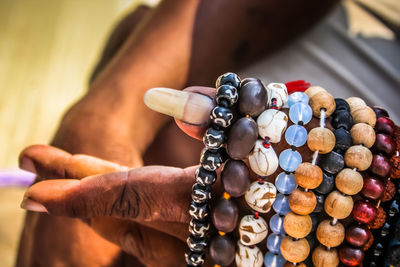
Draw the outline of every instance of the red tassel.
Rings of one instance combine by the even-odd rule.
[[[304,80],[299,80],[295,81],[291,81],[284,84],[286,85],[288,94],[290,94],[296,92],[303,92],[309,88],[311,84],[307,82]]]

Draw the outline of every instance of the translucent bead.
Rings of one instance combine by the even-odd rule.
[[[284,237],[283,235],[272,234],[268,237],[267,242],[267,247],[270,252],[276,254],[280,254],[280,248],[281,242]]]
[[[290,126],[286,131],[285,136],[285,138],[288,144],[292,146],[292,145],[298,147],[302,146],[306,143],[307,139],[307,130],[303,126],[294,124],[296,125],[294,125]]]
[[[283,226],[284,217],[283,216],[279,216],[279,214],[276,214],[272,216],[270,220],[270,227],[272,231],[276,234],[284,234],[286,233]]]
[[[296,124],[300,121],[302,121],[304,125],[308,123],[312,118],[312,110],[310,106],[303,103],[296,103],[292,105],[289,110],[289,116],[292,122]]]
[[[290,95],[289,94],[288,102],[288,106],[290,107],[294,104],[299,102],[303,103],[307,105],[309,101],[309,97],[304,93],[300,92],[295,92]]]
[[[284,172],[281,172],[277,177],[275,181],[275,185],[278,191],[283,194],[290,194],[297,186],[295,179],[293,174],[288,174]]]
[[[288,172],[294,172],[297,168],[302,162],[302,158],[299,152],[298,151],[294,151],[290,149],[286,149],[280,154],[279,159],[279,164],[282,169]]]
[[[282,255],[277,255],[270,252],[268,252],[265,256],[264,261],[264,265],[268,267],[281,267],[285,264],[286,260],[284,259]]]
[[[286,196],[282,194],[279,194],[276,199],[273,205],[273,208],[276,213],[280,215],[285,215],[291,211],[290,207],[289,206],[289,196]]]

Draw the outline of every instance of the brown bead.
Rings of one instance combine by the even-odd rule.
[[[324,154],[331,152],[335,145],[335,136],[332,131],[326,128],[320,127],[316,127],[318,128],[313,128],[309,133],[307,141],[307,144],[310,150],[315,151],[319,150],[319,153]]]
[[[312,261],[315,267],[334,267],[338,266],[339,262],[339,258],[338,253],[336,249],[330,249],[328,250],[321,245],[314,249],[314,250],[312,254]]]
[[[303,191],[297,188],[291,194],[289,198],[289,205],[292,211],[297,214],[302,215],[306,215],[312,213],[316,206],[317,202],[315,195],[312,191]]]
[[[346,151],[345,156],[345,162],[348,167],[353,168],[357,168],[357,170],[362,171],[367,170],[370,166],[372,162],[373,155],[369,149],[363,146],[359,145],[354,145],[356,146],[352,146]]]
[[[376,115],[372,108],[371,108],[367,106],[360,108],[353,112],[351,112],[352,117],[353,115],[354,124],[361,123],[366,123],[373,127],[375,126],[376,122]]]
[[[307,257],[309,255],[310,249],[308,241],[304,238],[299,239],[295,240],[288,236],[287,236],[282,240],[280,248],[282,256],[288,261],[291,262],[295,263],[304,261]]]
[[[336,186],[338,190],[339,190],[343,193],[349,195],[354,195],[361,191],[363,187],[363,178],[361,174],[357,171],[347,168],[345,168],[337,174],[335,181]]]
[[[353,203],[354,205],[352,198],[349,196],[345,196],[336,190],[332,192],[331,192],[325,200],[324,207],[325,210],[328,215],[334,218],[341,219],[343,219],[347,217],[351,214],[353,207]]]
[[[309,234],[312,228],[312,221],[310,216],[308,215],[298,215],[292,212],[289,212],[285,217],[284,219],[283,226],[287,234],[295,238],[303,238]]]
[[[383,201],[381,202],[386,202],[390,200],[394,197],[396,193],[396,189],[394,184],[390,180],[386,180],[384,186],[383,195],[381,200]]]
[[[371,234],[369,239],[367,243],[363,246],[363,251],[365,251],[369,249],[372,245],[374,241],[374,238],[372,234]]]
[[[332,95],[325,90],[324,88],[317,86],[311,86],[313,87],[308,88],[305,92],[309,98],[309,105],[311,106],[313,113],[314,116],[319,118],[321,115],[321,109],[325,109],[326,117],[328,117],[335,111],[336,105],[335,101]]]
[[[361,108],[365,107],[366,105],[365,101],[360,98],[356,97],[349,97],[351,98],[347,98],[346,100],[350,107],[350,112],[352,113]]]
[[[400,127],[396,125],[395,124],[394,129],[393,137],[395,144],[397,152],[398,151],[400,151]]]
[[[345,230],[343,225],[339,222],[338,222],[334,225],[331,224],[331,220],[323,220],[318,226],[316,233],[317,238],[319,242],[323,245],[327,247],[336,247],[340,245],[343,241],[345,237]]]
[[[352,137],[353,145],[363,145],[369,148],[373,146],[375,141],[376,137],[375,131],[373,127],[365,123],[358,123],[354,125],[353,126],[350,131]]]
[[[258,136],[258,128],[256,123],[253,118],[249,117],[243,117],[233,124],[229,133],[227,144],[227,151],[229,155],[232,159],[239,160],[247,157],[252,150],[254,146]]]
[[[386,213],[382,207],[380,205],[377,210],[377,215],[373,221],[368,224],[369,227],[373,229],[377,229],[382,227],[385,224],[386,220]]]
[[[395,155],[391,158],[390,162],[392,167],[391,170],[390,177],[394,179],[396,179],[400,178],[400,156]]]
[[[251,78],[247,78],[241,81],[241,87],[239,91],[239,95],[238,106],[240,113],[244,115],[250,115],[251,117],[255,117],[265,110],[265,107],[267,103],[268,98],[267,91],[263,84],[259,79]]]
[[[308,267],[303,263],[296,263],[296,266],[294,263],[290,262],[284,262],[286,263],[282,266],[285,267]]]
[[[308,162],[304,162],[299,165],[294,174],[296,182],[301,187],[309,189],[313,189],[319,186],[321,183],[323,179],[323,173],[320,167],[316,165],[314,165]]]

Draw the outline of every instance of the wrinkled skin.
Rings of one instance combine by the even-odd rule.
[[[37,183],[27,190],[26,197],[44,205],[50,214],[27,212],[25,224],[20,243],[17,266],[178,266],[184,265],[185,239],[187,235],[188,206],[195,167],[182,168],[164,167],[169,166],[184,167],[196,164],[202,144],[181,132],[171,119],[150,110],[143,104],[143,94],[148,88],[160,86],[181,89],[190,84],[207,85],[211,86],[218,75],[228,70],[233,71],[274,50],[306,30],[327,12],[336,1],[305,0],[296,2],[271,0],[267,1],[187,1],[167,0],[154,10],[142,7],[131,14],[117,26],[92,77],[88,93],[66,113],[52,142],[52,146],[32,146],[21,152],[20,163],[22,168],[36,172],[38,176]],[[181,129],[188,134],[200,138],[207,125],[189,125],[178,121]],[[194,88],[199,91],[212,97],[212,89]],[[304,147],[302,151],[304,161],[310,159],[310,154]],[[286,147],[282,144],[275,147],[277,153]],[[143,167],[143,163],[165,165]],[[217,183],[214,190],[221,191]]]

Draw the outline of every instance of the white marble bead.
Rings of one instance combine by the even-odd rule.
[[[268,101],[268,108],[271,104],[272,99],[276,99],[276,104],[279,110],[280,109],[281,109],[288,100],[288,95],[286,86],[282,83],[271,83],[267,85]]]
[[[251,247],[246,246],[238,242],[237,249],[235,257],[235,260],[237,267],[262,267],[263,263],[263,255],[261,251],[257,246]]]
[[[261,213],[265,213],[269,212],[275,200],[277,191],[275,187],[272,183],[268,182],[258,183],[260,182],[256,181],[251,184],[249,189],[245,194],[245,199],[248,205],[253,209]]]
[[[261,176],[268,176],[272,174],[277,170],[279,163],[278,158],[274,150],[271,145],[269,148],[263,147],[263,140],[257,140],[253,149],[249,156],[249,160],[250,168],[257,174]]]
[[[261,138],[269,137],[271,143],[277,143],[281,141],[281,137],[286,129],[288,120],[288,116],[283,112],[278,110],[272,109],[267,109],[259,115],[258,120],[257,118],[258,131]]]
[[[239,227],[240,240],[243,244],[248,246],[257,244],[264,240],[266,237],[268,233],[268,226],[267,222],[261,217],[259,215],[257,219],[254,215],[246,215],[241,219]]]

